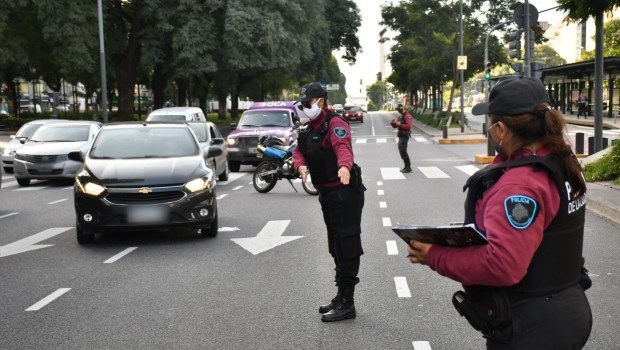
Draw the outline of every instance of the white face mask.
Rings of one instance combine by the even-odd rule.
[[[311,108],[310,109],[306,108],[303,109],[303,112],[309,120],[312,120],[319,116],[319,115],[321,111],[318,105],[318,104],[321,99],[322,98],[319,98],[316,103],[312,104]]]

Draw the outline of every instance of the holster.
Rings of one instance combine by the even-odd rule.
[[[360,166],[355,163],[354,163],[352,167],[351,166],[350,177],[350,186],[358,190],[359,193],[363,193],[366,189],[362,181],[362,171]]]
[[[460,315],[466,318],[473,328],[481,332],[487,337],[492,335],[495,330],[503,329],[511,324],[512,319],[510,302],[503,288],[480,286],[467,286],[464,291],[457,291],[453,296],[452,300],[453,304]]]

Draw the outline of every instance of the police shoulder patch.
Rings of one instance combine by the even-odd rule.
[[[336,127],[333,129],[334,133],[337,138],[342,138],[346,137],[347,133],[347,132],[346,128],[342,127],[338,126],[340,127]]]
[[[512,227],[520,230],[525,229],[530,226],[537,216],[539,207],[537,201],[525,195],[511,195],[505,199],[504,204],[505,212],[508,220]]]

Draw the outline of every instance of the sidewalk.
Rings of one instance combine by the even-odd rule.
[[[610,182],[597,182],[595,183],[587,183],[587,210],[620,225],[620,187],[614,185]],[[447,144],[468,143],[486,143],[486,137],[479,132],[470,131],[466,125],[464,133],[461,133],[460,128],[450,128],[448,131],[448,139],[443,139],[443,132],[419,122],[414,122],[414,128],[425,134],[437,143]],[[569,114],[564,116],[567,123],[576,125],[593,126],[595,118],[591,117],[577,119],[576,115]],[[614,119],[605,117],[603,124],[605,128],[614,129],[620,129],[620,117],[614,124]],[[580,159],[582,163],[590,161],[599,156],[595,155]]]

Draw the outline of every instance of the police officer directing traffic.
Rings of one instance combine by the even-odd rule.
[[[398,129],[397,136],[399,140],[398,143],[398,149],[401,157],[404,162],[404,168],[400,171],[404,173],[408,173],[412,172],[410,159],[407,150],[411,132],[411,128],[413,123],[413,118],[404,108],[402,104],[398,104],[396,111],[400,114],[398,118],[394,119],[390,122],[391,126]]]
[[[408,248],[411,263],[425,264],[440,274],[462,283],[466,292],[456,292],[453,301],[459,312],[487,338],[486,349],[581,349],[587,341],[592,328],[592,316],[589,303],[584,292],[591,283],[583,265],[582,251],[585,219],[586,184],[578,161],[564,137],[565,123],[561,114],[550,107],[548,94],[539,79],[519,77],[500,81],[490,92],[489,102],[476,105],[472,110],[474,115],[488,114],[491,125],[488,130],[489,138],[499,152],[492,164],[471,176],[465,186],[468,190],[465,206],[465,223],[474,223],[477,229],[486,234],[488,244],[456,248],[428,244],[412,240]]]
[[[295,168],[306,182],[309,171],[312,182],[319,192],[319,200],[327,231],[329,252],[335,263],[335,282],[338,289],[337,295],[327,304],[319,307],[322,321],[329,322],[355,318],[354,294],[355,286],[359,281],[358,274],[360,263],[360,257],[363,253],[361,242],[361,216],[364,203],[364,187],[361,181],[361,171],[354,161],[349,124],[340,115],[329,108],[326,99],[327,95],[323,87],[317,83],[308,83],[301,88],[300,99],[297,104],[301,114],[305,115],[309,120],[299,133],[298,145],[293,154]]]

